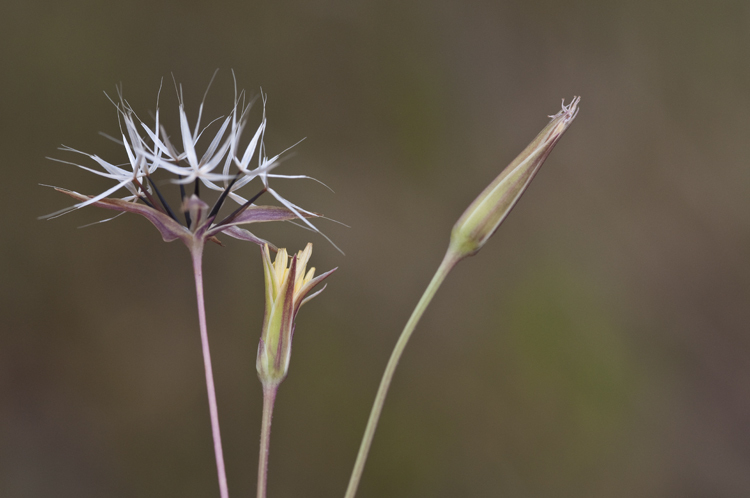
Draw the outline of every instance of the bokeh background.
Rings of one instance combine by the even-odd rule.
[[[277,153],[304,138],[282,166],[284,173],[314,175],[337,193],[312,182],[279,180],[275,185],[292,200],[352,227],[321,221],[319,226],[347,253],[344,257],[323,239],[285,223],[255,231],[292,250],[314,241],[313,263],[321,270],[339,266],[325,293],[301,310],[290,372],[280,392],[272,431],[270,497],[342,497],[381,372],[398,333],[443,255],[451,226],[475,195],[531,140],[565,99],[582,94],[581,111],[514,212],[479,255],[461,264],[441,289],[410,343],[389,396],[358,497],[750,497],[750,205],[750,4],[742,1],[343,1],[97,1],[5,0],[0,7],[0,137],[3,187],[0,247],[0,497],[218,497],[188,251],[178,243],[166,244],[146,221],[134,215],[78,230],[110,214],[89,208],[49,222],[36,219],[72,203],[41,183],[97,194],[111,185],[106,180],[44,158],[79,159],[55,149],[63,143],[119,163],[125,152],[97,132],[118,133],[116,111],[104,95],[122,82],[125,97],[147,122],[163,77],[161,110],[173,126],[177,111],[171,76],[182,83],[191,120],[215,68],[221,68],[206,102],[208,117],[227,114],[233,97],[232,76],[250,93],[268,92],[268,151]],[[263,304],[261,264],[257,247],[231,240],[206,252],[207,311],[231,496],[254,494],[261,396],[254,365]]]

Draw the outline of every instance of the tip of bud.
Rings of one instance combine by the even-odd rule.
[[[566,106],[564,97],[562,100],[562,108],[557,114],[547,116],[553,119],[557,118],[562,117],[568,122],[574,120],[578,112],[578,105],[580,101],[580,96],[574,96],[570,104]]]

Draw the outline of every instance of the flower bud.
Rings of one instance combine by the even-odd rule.
[[[577,114],[580,97],[575,97],[569,106],[563,105],[562,110],[554,116],[548,124],[515,160],[508,165],[500,174],[471,204],[453,227],[449,249],[455,258],[459,259],[476,254],[494,233],[524,192],[555,145]]]
[[[288,371],[291,352],[291,345],[294,332],[296,315],[302,305],[320,293],[324,288],[308,296],[309,292],[332,273],[335,269],[314,277],[315,267],[306,272],[306,267],[312,252],[312,244],[308,244],[305,249],[291,258],[291,264],[287,267],[288,258],[286,249],[279,249],[274,262],[271,261],[268,245],[264,245],[261,250],[263,261],[266,290],[265,310],[262,332],[258,348],[256,366],[259,377],[265,387],[276,386],[282,382]]]

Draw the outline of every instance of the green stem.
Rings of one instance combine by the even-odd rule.
[[[257,498],[266,498],[267,486],[267,478],[268,462],[272,416],[278,385],[268,386],[263,385],[263,406],[261,432],[257,487]]]
[[[461,258],[450,247],[444,258],[405,326],[394,348],[383,375],[367,424],[345,496],[345,498],[354,498],[358,487],[378,422],[393,375],[405,348],[415,328],[424,312],[447,275]]]

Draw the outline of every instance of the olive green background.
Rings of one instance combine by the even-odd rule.
[[[269,497],[342,497],[382,369],[401,328],[445,251],[451,226],[468,204],[574,94],[582,96],[580,113],[508,220],[478,255],[460,264],[436,296],[408,348],[390,393],[358,497],[750,497],[750,139],[750,3],[737,1],[343,1],[77,1],[5,0],[0,7],[0,162],[2,170],[0,276],[0,497],[218,497],[188,251],[178,243],[165,244],[148,222],[132,214],[82,230],[77,227],[109,216],[91,207],[48,222],[36,218],[72,203],[41,183],[97,194],[111,182],[44,158],[80,159],[55,149],[62,143],[122,163],[125,151],[97,133],[118,133],[116,111],[103,94],[122,82],[126,99],[147,122],[163,77],[161,110],[174,136],[177,111],[172,76],[183,85],[191,121],[214,69],[221,68],[207,99],[207,117],[227,114],[233,97],[231,68],[249,94],[268,93],[268,153],[277,153],[301,139],[278,172],[313,175],[337,193],[308,180],[277,180],[274,185],[296,203],[350,225],[351,229],[323,220],[318,224],[347,254],[342,256],[320,237],[285,223],[255,231],[292,251],[314,241],[313,263],[321,270],[338,267],[325,292],[299,312],[290,373],[279,393],[271,446]],[[207,311],[231,497],[254,495],[261,399],[254,363],[263,310],[262,267],[257,246],[229,239],[206,250]]]

